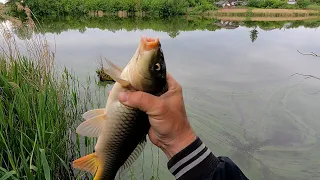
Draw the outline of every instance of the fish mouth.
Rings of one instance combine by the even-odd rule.
[[[140,42],[141,44],[141,50],[147,51],[151,51],[150,50],[158,48],[160,43],[159,40],[159,38],[143,37],[142,37]]]

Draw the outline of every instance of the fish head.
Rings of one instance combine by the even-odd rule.
[[[141,37],[140,43],[136,52],[134,56],[129,64],[130,73],[129,74],[130,84],[136,89],[140,91],[148,92],[148,93],[156,95],[161,93],[167,90],[167,86],[166,65],[162,49],[161,48],[161,44],[158,38]]]

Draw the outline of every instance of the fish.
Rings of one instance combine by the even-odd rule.
[[[159,38],[146,37],[142,36],[138,47],[129,62],[123,69],[117,65],[106,59],[107,65],[104,70],[115,82],[111,90],[104,108],[89,110],[82,115],[84,120],[76,129],[76,133],[82,136],[92,137],[96,137],[97,141],[94,152],[73,161],[73,168],[86,171],[94,175],[94,180],[111,180],[115,178],[117,174],[131,166],[138,158],[144,149],[147,142],[147,136],[150,126],[148,115],[144,112],[136,108],[129,107],[119,102],[118,97],[119,92],[123,92],[142,91],[156,96],[160,96],[168,90],[166,63]]]

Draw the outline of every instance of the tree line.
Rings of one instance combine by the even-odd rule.
[[[141,11],[162,16],[168,16],[186,14],[189,8],[192,8],[198,11],[210,10],[215,8],[213,0],[25,0],[22,2],[23,6],[27,5],[32,11],[34,15],[40,16],[51,16],[74,15],[80,15],[98,11],[114,13],[119,12],[117,11],[137,12]],[[12,9],[12,13],[16,13],[19,10],[15,7],[17,2],[22,3],[18,0],[9,0],[7,4],[11,5]]]

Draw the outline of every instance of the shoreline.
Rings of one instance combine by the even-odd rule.
[[[215,18],[224,21],[258,21],[270,22],[281,21],[296,21],[313,20],[319,20],[320,22],[320,17],[315,16],[303,17],[249,17],[251,18],[245,17],[234,17],[220,16]]]
[[[221,9],[199,13],[199,15],[210,16],[214,16],[218,17],[220,16],[235,17],[233,16],[240,17],[290,17],[305,17],[309,16],[316,17],[320,17],[320,11],[308,9],[272,9],[252,8],[221,8]]]
[[[248,18],[255,19],[260,19],[258,17],[270,17],[270,19],[283,19],[287,17],[288,19],[297,20],[312,19],[316,17],[320,18],[320,10],[304,9],[273,9],[251,8],[219,8],[221,9],[201,12],[196,12],[190,9],[186,14],[182,15],[174,15],[177,16],[195,16],[209,18],[214,18],[218,19],[222,17],[237,17],[236,19],[241,17],[248,21]],[[152,16],[152,12],[143,12],[141,11],[132,13],[125,11],[119,11],[114,13],[98,11],[93,12],[89,12],[88,15],[96,17],[111,16],[117,16],[123,18],[135,16],[133,17],[141,17]],[[260,18],[263,19],[268,19],[266,18]],[[172,15],[168,17],[173,17]]]

